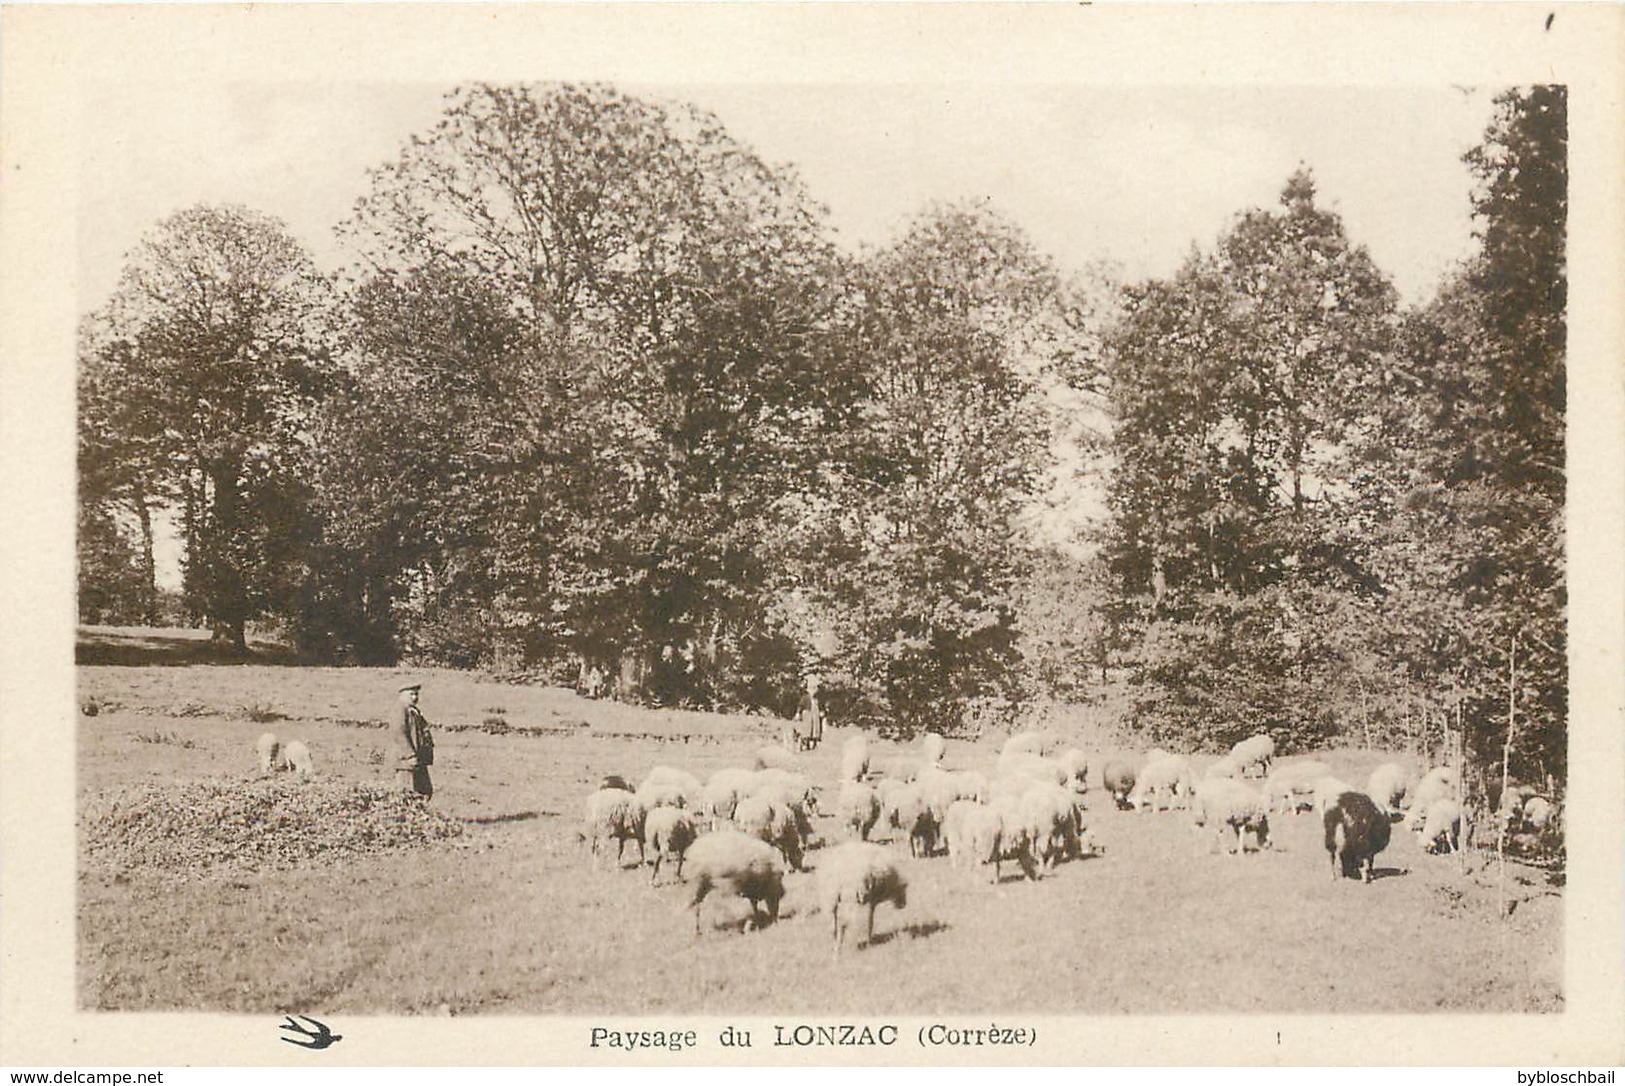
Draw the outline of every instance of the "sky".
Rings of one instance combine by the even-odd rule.
[[[883,244],[933,201],[982,200],[1014,219],[1063,270],[1105,265],[1127,281],[1172,274],[1193,247],[1208,248],[1245,209],[1273,205],[1286,178],[1301,164],[1314,170],[1321,204],[1341,214],[1351,239],[1366,246],[1408,303],[1425,301],[1444,275],[1472,252],[1471,179],[1461,155],[1480,140],[1491,115],[1494,88],[1155,88],[1030,85],[623,84],[620,89],[640,96],[691,103],[717,114],[729,132],[769,161],[794,166],[813,198],[825,205],[838,242],[849,248]],[[79,210],[79,296],[81,312],[101,306],[115,286],[126,255],[163,216],[200,202],[236,202],[280,217],[324,269],[337,271],[349,258],[332,233],[367,188],[367,171],[392,159],[411,135],[432,127],[449,86],[428,84],[252,83],[197,85],[124,82],[93,88],[83,101]],[[1055,486],[1033,517],[1040,538],[1060,543],[1101,510],[1100,480],[1079,479],[1076,451],[1063,448]],[[160,526],[161,581],[179,584],[178,546],[171,526]]]
[[[1068,269],[1106,262],[1130,280],[1171,274],[1193,245],[1209,247],[1239,211],[1272,204],[1287,176],[1302,162],[1315,171],[1322,204],[1341,213],[1352,239],[1367,246],[1408,302],[1425,300],[1444,273],[1471,252],[1470,179],[1460,155],[1479,140],[1490,116],[1492,89],[1421,88],[1179,89],[1000,85],[620,85],[630,93],[694,103],[715,113],[731,133],[772,162],[793,164],[846,246],[882,243],[932,200],[986,200],[1022,225],[1039,247]],[[79,237],[81,309],[104,302],[130,249],[161,217],[197,202],[235,202],[279,216],[327,269],[346,261],[331,232],[367,187],[366,171],[393,158],[410,135],[432,126],[447,86],[399,84],[124,84],[95,88],[84,101]]]

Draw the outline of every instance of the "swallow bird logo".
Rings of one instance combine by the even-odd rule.
[[[305,1039],[296,1039],[292,1037],[281,1037],[282,1041],[301,1047],[318,1050],[326,1048],[343,1039],[341,1035],[334,1034],[327,1025],[303,1015],[296,1016],[313,1028],[307,1028],[295,1020],[295,1016],[286,1016],[286,1023],[279,1028],[298,1034]]]

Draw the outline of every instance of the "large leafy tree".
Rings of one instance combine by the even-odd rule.
[[[1368,567],[1365,542],[1346,520],[1359,472],[1350,450],[1374,419],[1373,389],[1393,337],[1395,293],[1363,248],[1350,242],[1337,215],[1316,205],[1313,178],[1302,170],[1287,180],[1276,209],[1245,212],[1209,253],[1194,253],[1174,277],[1130,289],[1122,319],[1109,337],[1108,364],[1115,417],[1109,555],[1120,600],[1138,613],[1142,636],[1134,652],[1141,718],[1172,732],[1218,741],[1265,727],[1292,741],[1308,741],[1332,727],[1328,698],[1311,694],[1344,670],[1348,647],[1329,637],[1345,596],[1370,596],[1379,588]]]
[[[442,475],[421,481],[445,500],[409,531],[435,545],[396,547],[405,574],[443,608],[473,613],[526,658],[572,652],[652,676],[670,698],[722,696],[719,660],[759,623],[759,541],[771,534],[763,518],[791,477],[810,470],[807,449],[833,387],[815,368],[830,254],[820,232],[820,214],[787,171],[767,166],[701,111],[649,102],[599,86],[479,86],[451,93],[440,122],[379,171],[350,226],[368,270],[368,311],[352,357],[361,381],[376,389],[409,388],[419,375],[479,371],[493,379],[416,438],[440,449],[478,428],[492,457],[473,471],[449,454]],[[374,304],[385,300],[405,318],[414,310],[434,315],[431,359]],[[478,295],[478,306],[454,317],[447,300]],[[474,652],[486,658],[502,647],[490,642]]]
[[[155,501],[178,500],[184,530],[186,598],[191,611],[209,620],[216,638],[243,649],[245,620],[278,607],[298,575],[299,547],[307,526],[298,492],[304,429],[320,391],[323,351],[319,333],[324,293],[305,252],[277,220],[242,207],[197,206],[163,219],[130,256],[114,296],[89,324],[81,352],[81,458],[88,495],[123,495],[143,519]]]

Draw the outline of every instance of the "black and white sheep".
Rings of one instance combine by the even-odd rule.
[[[750,926],[760,926],[759,910],[765,904],[768,921],[777,920],[779,905],[784,895],[784,861],[772,846],[739,831],[726,829],[703,834],[687,849],[686,864],[694,889],[690,906],[695,912],[695,936],[701,935],[701,905],[713,891],[735,895],[751,904]]]
[[[1388,846],[1391,833],[1391,820],[1368,795],[1354,791],[1345,791],[1334,798],[1323,814],[1325,848],[1330,856],[1332,877],[1334,881],[1341,875],[1350,878],[1359,877],[1366,883],[1371,882],[1374,874],[1374,857]]]
[[[821,906],[831,917],[836,955],[840,952],[853,910],[866,910],[866,931],[864,943],[872,943],[874,938],[874,914],[880,903],[891,902],[898,911],[907,906],[907,881],[890,854],[882,847],[864,842],[847,842],[832,847],[821,854],[815,875]]]
[[[777,849],[791,867],[801,871],[805,844],[800,819],[790,805],[778,799],[760,795],[753,795],[740,800],[733,820],[740,831],[757,838]]]

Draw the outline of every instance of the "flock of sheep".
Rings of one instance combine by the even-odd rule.
[[[908,884],[900,861],[904,847],[914,859],[946,854],[951,865],[1001,880],[1005,863],[1014,863],[1027,879],[1037,879],[1060,862],[1099,854],[1084,825],[1083,798],[1094,778],[1123,811],[1185,810],[1196,828],[1243,856],[1250,834],[1257,849],[1270,848],[1269,818],[1314,809],[1322,819],[1332,875],[1372,881],[1375,857],[1389,845],[1392,824],[1401,818],[1425,852],[1460,849],[1462,816],[1455,768],[1438,766],[1414,782],[1398,764],[1379,765],[1362,789],[1335,777],[1327,763],[1310,759],[1276,761],[1273,740],[1263,735],[1245,739],[1197,778],[1188,757],[1155,748],[1140,759],[1109,759],[1095,767],[1084,753],[1037,733],[1013,736],[987,771],[945,768],[946,742],[932,734],[910,755],[879,759],[861,733],[844,741],[833,802],[827,813],[814,780],[793,768],[795,756],[778,747],[761,747],[751,768],[721,768],[704,781],[684,770],[657,766],[635,787],[621,776],[606,777],[587,799],[582,837],[595,858],[613,842],[617,868],[632,844],[655,882],[668,862],[678,880],[691,884],[696,935],[701,934],[701,904],[715,893],[748,901],[750,927],[777,919],[788,870],[804,871],[816,847],[814,882],[820,908],[830,919],[838,955],[854,917],[865,918],[865,942],[873,942],[875,910],[883,903],[906,907]],[[1507,827],[1544,832],[1555,812],[1549,801],[1523,789],[1509,791],[1501,813]],[[814,816],[832,816],[840,842],[818,847]]]

